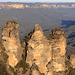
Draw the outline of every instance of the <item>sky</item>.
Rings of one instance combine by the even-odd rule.
[[[0,2],[75,2],[75,0],[0,0]]]

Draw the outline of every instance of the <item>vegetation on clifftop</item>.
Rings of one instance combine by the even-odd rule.
[[[71,64],[69,59],[68,59],[65,64],[66,64],[67,68],[66,73],[66,75],[75,75],[75,68],[72,68]]]
[[[0,38],[0,42],[1,50],[1,54],[3,57],[5,64],[7,62],[8,56],[5,52],[5,49],[2,43],[2,40]]]
[[[0,75],[9,75],[6,69],[6,66],[4,62],[0,60]]]

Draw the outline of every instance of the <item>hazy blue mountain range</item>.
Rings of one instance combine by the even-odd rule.
[[[29,33],[28,32],[32,31],[35,24],[38,24],[42,27],[45,34],[46,35],[50,34],[52,32],[50,32],[53,28],[58,27],[63,29],[67,37],[67,46],[68,44],[67,49],[67,53],[70,54],[70,53],[75,54],[75,8],[71,8],[65,7],[67,8],[63,7],[65,8],[56,8],[58,9],[54,8],[50,7],[52,8],[45,8],[47,7],[41,8],[36,9],[38,8],[30,8],[12,9],[14,8],[8,9],[8,7],[4,7],[6,8],[1,8],[0,11],[0,34],[1,36],[1,31],[2,27],[6,24],[6,21],[10,20],[14,20],[18,22],[20,24],[19,27],[20,37],[21,41],[22,41],[25,35]],[[28,3],[23,3],[21,4],[32,6],[38,5],[38,6],[42,4],[40,3],[33,3],[35,4],[31,3],[27,4]],[[67,5],[71,7],[73,5],[69,3],[65,3],[62,5]],[[5,3],[8,5],[11,5],[12,3]],[[18,3],[14,3],[12,4],[20,4]],[[55,4],[56,6],[59,4]],[[61,5],[63,4],[58,3]],[[47,5],[49,5],[48,2]],[[1,6],[1,2],[0,4]]]
[[[12,2],[9,2],[5,3],[0,3],[0,9],[7,9],[5,8],[10,9],[18,9],[31,8],[75,8],[75,3],[22,3],[14,2],[16,3]]]

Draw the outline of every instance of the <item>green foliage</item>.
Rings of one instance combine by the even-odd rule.
[[[75,69],[71,67],[71,64],[69,60],[65,62],[67,63],[66,64],[68,68],[67,72],[66,70],[67,75],[75,75]]]
[[[50,40],[51,37],[52,39],[52,34],[48,34],[50,35],[47,35],[47,39]]]
[[[32,35],[34,31],[30,32],[29,31],[28,35],[27,35],[24,37],[24,41],[27,42],[30,40]]]
[[[17,74],[14,70],[14,68],[10,66],[10,70],[12,71],[14,75],[18,75]]]
[[[69,69],[69,73],[66,75],[75,75],[75,69],[71,67]]]
[[[4,51],[1,51],[1,53],[4,59],[5,63],[7,62],[8,56]]]
[[[5,53],[5,49],[2,43],[2,40],[0,38],[0,45],[2,50],[1,51],[1,55],[2,55],[5,62],[6,64],[8,57],[9,56]]]
[[[29,66],[26,62],[25,60],[25,56],[22,56],[22,60],[14,67],[16,68],[20,69],[18,68],[23,68],[23,73],[22,71],[23,74],[26,73],[27,69]]]
[[[0,43],[1,45],[2,41],[0,38]]]
[[[3,51],[5,51],[5,49],[2,43],[2,40],[0,38],[0,45]]]
[[[31,73],[28,75],[33,75]]]
[[[43,73],[39,74],[42,75],[46,75]]]
[[[6,68],[3,61],[0,60],[0,75],[9,75],[6,70]]]

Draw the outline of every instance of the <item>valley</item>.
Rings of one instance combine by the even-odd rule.
[[[68,5],[70,7],[60,7],[58,8],[56,7],[56,8],[52,6],[51,8],[48,8],[47,5],[55,5],[53,4],[52,4],[47,3],[46,5],[44,4],[46,3],[28,3],[30,4],[26,3],[20,3],[22,4],[17,3],[18,4],[15,9],[15,6],[13,7],[14,4],[17,4],[15,3],[7,3],[3,4],[5,3],[0,3],[0,9],[1,7],[0,12],[0,37],[1,35],[2,28],[6,23],[6,21],[13,20],[18,22],[19,24],[19,31],[21,43],[23,40],[25,35],[26,35],[33,30],[33,28],[35,24],[39,24],[42,28],[44,32],[45,35],[48,35],[52,33],[50,32],[52,29],[57,27],[63,29],[66,35],[67,39],[67,55],[73,53],[71,54],[75,54],[75,8],[71,6],[74,6],[74,3],[69,4],[71,3],[58,4],[55,4],[57,6],[57,5],[61,5],[59,6],[66,5],[64,6]],[[31,7],[29,8],[30,7],[25,7],[25,5],[29,5]],[[39,6],[38,8],[35,7],[36,5]],[[40,6],[44,5],[44,7],[40,7]],[[24,6],[22,9],[22,5]]]

